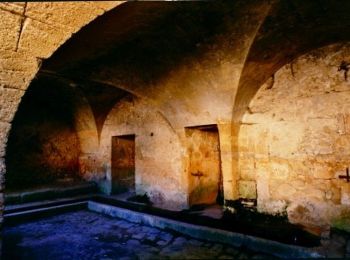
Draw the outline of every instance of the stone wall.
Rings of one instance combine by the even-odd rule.
[[[245,114],[239,133],[239,169],[240,175],[239,186],[240,196],[244,198],[257,198],[259,211],[271,213],[287,213],[290,221],[309,226],[326,226],[345,218],[349,213],[350,184],[345,180],[339,179],[339,175],[344,175],[346,170],[350,165],[350,85],[345,71],[341,69],[340,65],[345,62],[350,62],[350,44],[336,44],[309,52],[283,67],[268,80],[261,88],[249,106],[249,112]]]
[[[0,26],[0,37],[2,40],[0,46],[0,139],[0,178],[4,183],[5,165],[4,159],[8,133],[10,129],[10,125],[20,100],[26,89],[41,65],[41,58],[47,58],[64,42],[82,27],[100,15],[124,2],[122,1],[114,1],[108,2],[102,1],[98,2],[44,3],[0,3],[0,13],[2,18]],[[0,207],[0,223],[2,223],[2,207]],[[0,185],[0,191],[4,188]],[[4,195],[0,192],[0,198]]]
[[[129,96],[121,100],[111,111],[107,118],[101,134],[100,150],[101,154],[101,160],[104,170],[101,174],[101,178],[107,177],[106,183],[110,186],[111,180],[111,152],[112,136],[135,135],[135,183],[136,193],[142,195],[146,193],[150,196],[151,200],[155,205],[166,208],[177,209],[183,208],[187,206],[187,188],[186,183],[183,179],[183,158],[185,151],[182,147],[178,136],[167,120],[162,115],[162,114],[144,101],[134,97]]]
[[[0,29],[0,38],[2,39],[0,45],[0,158],[0,226],[3,219],[3,185],[5,181],[5,161],[4,159],[7,139],[11,126],[11,122],[14,116],[21,98],[40,66],[42,58],[47,58],[65,41],[74,33],[94,19],[98,16],[124,2],[100,2],[60,3],[0,3],[0,14],[1,18]],[[32,12],[26,12],[27,8]],[[1,236],[0,238],[0,248],[1,246]]]

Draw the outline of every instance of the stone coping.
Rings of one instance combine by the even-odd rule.
[[[16,204],[32,202],[53,199],[68,197],[84,194],[95,193],[97,192],[97,188],[96,184],[91,182],[85,183],[80,183],[72,185],[68,187],[49,187],[26,191],[13,192],[6,194],[5,192],[5,204]]]
[[[138,223],[162,229],[168,229],[199,239],[206,240],[212,242],[218,242],[234,246],[235,247],[242,247],[259,252],[271,254],[278,257],[289,258],[316,258],[325,257],[325,255],[321,253],[321,248],[306,248],[298,246],[289,245],[265,239],[237,233],[217,229],[203,226],[199,226],[151,215],[120,208],[113,206],[91,201],[88,201],[88,209],[92,211],[108,215],[112,217],[117,217],[134,223]]]

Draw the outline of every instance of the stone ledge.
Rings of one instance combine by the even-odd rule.
[[[61,198],[69,197],[84,194],[94,194],[97,190],[97,186],[93,183],[81,183],[83,184],[74,185],[69,187],[53,188],[44,188],[32,191],[27,191],[5,194],[5,204],[14,204],[31,202]]]
[[[76,210],[81,210],[86,209],[86,201],[82,201],[80,202],[76,202],[67,204],[51,206],[42,208],[36,208],[28,210],[10,213],[6,213],[4,216],[5,221],[4,222],[6,226],[11,226],[42,218],[48,217],[62,213],[70,212]]]

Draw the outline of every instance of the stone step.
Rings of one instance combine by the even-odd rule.
[[[85,183],[81,183],[72,185],[68,187],[56,187],[42,188],[34,190],[18,192],[13,192],[5,194],[5,204],[10,205],[26,203],[40,201],[51,200],[61,198],[65,198],[79,195],[90,194],[98,193],[98,189],[96,184],[92,182],[87,182]]]

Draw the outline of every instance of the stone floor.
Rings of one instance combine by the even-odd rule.
[[[2,259],[169,259],[216,259],[249,258],[271,258],[271,256],[257,253],[241,248],[234,248],[221,244],[202,241],[171,232],[129,222],[116,218],[112,218],[85,210],[56,215],[51,217],[10,227],[3,227],[3,254]]]

